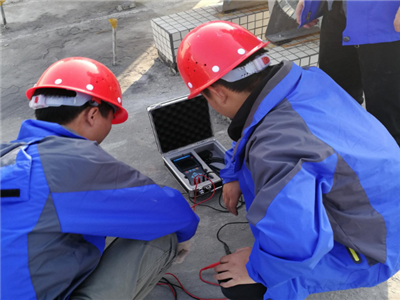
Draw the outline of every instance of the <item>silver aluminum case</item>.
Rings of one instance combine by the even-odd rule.
[[[195,194],[195,186],[190,185],[188,181],[180,171],[174,165],[171,160],[183,154],[191,153],[201,164],[204,170],[210,171],[209,174],[214,178],[210,178],[214,184],[216,190],[222,189],[222,179],[210,169],[207,165],[199,156],[196,151],[196,150],[200,151],[204,149],[208,149],[212,148],[214,153],[217,153],[219,157],[224,158],[226,150],[220,142],[214,138],[214,132],[212,124],[211,124],[212,137],[207,139],[172,150],[164,153],[160,144],[160,141],[155,126],[152,111],[162,108],[169,105],[174,104],[188,100],[188,97],[181,97],[152,105],[147,108],[148,113],[153,132],[158,149],[167,168],[178,182],[181,185],[191,198],[193,198]],[[212,184],[208,180],[197,185],[197,196],[205,195],[212,193]]]

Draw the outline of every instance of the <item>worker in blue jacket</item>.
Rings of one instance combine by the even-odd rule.
[[[233,148],[226,153],[226,168],[220,172],[224,180],[223,199],[228,209],[235,215],[239,196],[243,193],[249,222],[255,241],[253,245],[221,258],[219,266],[215,267],[216,274],[225,295],[233,300],[282,300],[305,299],[309,294],[377,285],[394,275],[400,268],[400,149],[393,138],[382,124],[366,111],[324,72],[315,67],[301,68],[288,60],[272,66],[265,48],[267,44],[240,26],[230,22],[214,21],[198,26],[185,37],[178,50],[177,61],[181,76],[190,90],[189,98],[202,94],[216,111],[232,120],[227,132],[233,141]]]
[[[199,219],[179,192],[171,188],[158,186],[150,179],[131,167],[117,160],[102,149],[99,145],[111,130],[111,125],[124,122],[129,117],[122,105],[122,95],[118,81],[111,71],[99,62],[86,58],[74,57],[61,60],[50,66],[43,74],[35,86],[27,91],[30,107],[34,109],[37,120],[27,120],[23,122],[17,140],[1,146],[1,300],[70,299],[122,300],[143,299],[159,280],[175,258],[187,252],[188,241],[195,233]],[[105,250],[106,236],[119,237]]]
[[[323,16],[320,37],[319,67],[332,78],[355,99],[361,104],[365,96],[367,110],[379,120],[388,130],[400,146],[400,84],[400,24],[400,1],[396,0],[388,1],[335,1],[331,0],[321,1],[308,1],[300,0],[296,10],[297,20],[300,25],[308,28],[316,24],[318,17]]]

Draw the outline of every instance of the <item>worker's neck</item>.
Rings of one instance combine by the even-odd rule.
[[[64,125],[66,127],[77,133],[79,135],[88,139],[88,138],[86,135],[85,128],[84,115],[85,114],[81,113],[75,119],[68,123]]]
[[[249,92],[241,92],[243,93],[232,92],[229,96],[231,101],[232,113],[230,117],[229,115],[229,118],[233,119],[236,114],[242,106],[251,93]]]

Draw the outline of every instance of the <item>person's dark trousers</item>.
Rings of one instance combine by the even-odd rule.
[[[258,282],[257,284],[247,284],[234,286],[230,288],[225,288],[221,287],[221,290],[225,297],[226,297],[231,300],[263,300],[263,297],[266,292],[267,288]],[[224,281],[219,281],[220,283]],[[228,280],[223,280],[226,281]]]
[[[387,43],[369,44],[354,46],[342,46],[342,33],[346,26],[346,16],[344,11],[342,2],[334,1],[333,6],[331,11],[326,10],[323,16],[320,39],[319,67],[331,77],[345,90],[355,99],[361,104],[363,101],[363,93],[365,96],[367,111],[376,117],[388,130],[400,146],[400,41]],[[364,24],[361,26],[368,26]]]

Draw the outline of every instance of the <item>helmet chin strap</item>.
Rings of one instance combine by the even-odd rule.
[[[50,96],[46,96],[41,94],[33,97],[29,102],[29,107],[35,110],[38,109],[50,107],[58,107],[62,105],[69,106],[83,106],[86,102],[91,101],[93,102],[93,106],[98,106],[98,102],[92,101],[92,96],[78,92],[76,92],[76,97],[66,97]]]
[[[222,79],[228,82],[234,82],[260,72],[270,65],[270,60],[267,54],[267,52],[256,57],[255,59],[244,66],[236,68],[232,70],[221,78]]]

